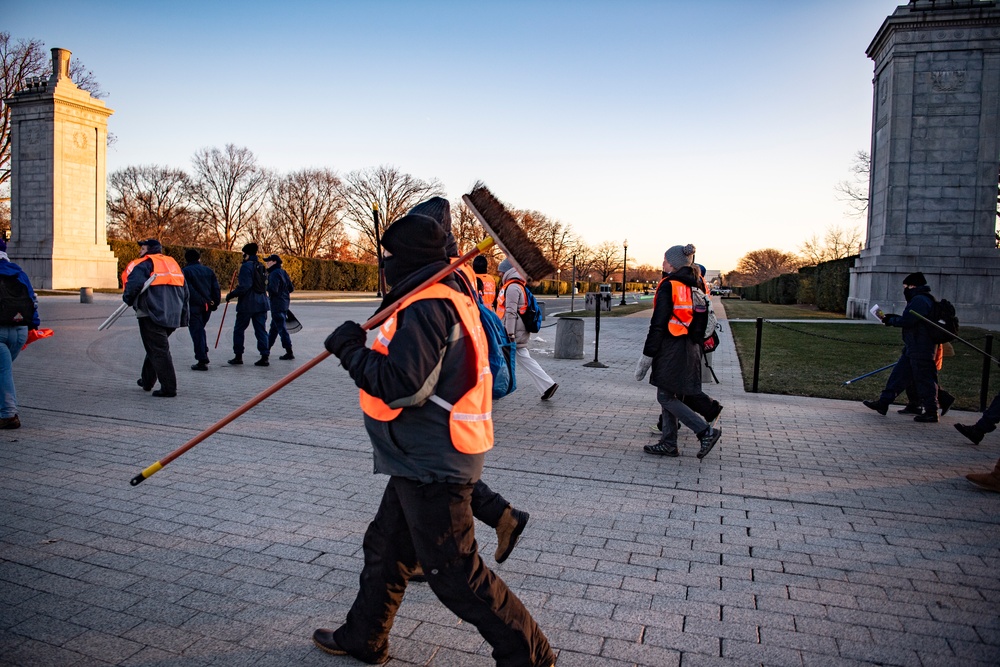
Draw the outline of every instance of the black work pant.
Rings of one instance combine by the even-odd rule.
[[[292,351],[292,345],[290,336],[286,328],[287,316],[287,311],[281,310],[272,310],[270,328],[268,334],[268,349],[270,350],[276,341],[280,338],[282,347],[287,351]]]
[[[141,339],[146,353],[143,363],[140,378],[144,387],[152,388],[159,379],[161,391],[175,394],[177,387],[176,377],[169,348],[169,336],[173,333],[174,328],[160,326],[152,321],[150,317],[139,317],[138,322]]]
[[[234,353],[238,356],[243,356],[244,350],[245,330],[252,323],[259,353],[263,357],[269,357],[268,337],[265,325],[267,317],[267,311],[257,313],[237,312],[233,336],[233,345]]]
[[[431,589],[446,607],[463,620],[474,625],[493,648],[492,656],[499,667],[548,667],[555,661],[548,641],[523,604],[501,579],[488,568],[479,556],[475,539],[471,506],[472,484],[421,483],[400,477],[391,477],[383,494],[380,506],[364,537],[363,546],[365,563],[360,578],[360,589],[345,622],[334,634],[337,644],[359,659],[370,660],[385,657],[388,651],[388,636],[411,574],[419,561],[422,565]]]
[[[879,401],[888,406],[912,383],[915,389],[921,405],[929,414],[937,414],[937,371],[932,350],[925,354],[911,354],[909,350],[904,348],[903,352],[892,370],[885,387],[880,396]]]
[[[503,513],[510,503],[498,493],[494,491],[481,479],[474,484],[471,496],[471,509],[474,517],[494,529],[498,526]]]
[[[976,429],[983,433],[988,433],[996,430],[997,424],[1000,423],[1000,393],[993,400],[981,417],[975,425]]]
[[[188,329],[194,346],[194,355],[197,362],[204,363],[209,363],[206,327],[211,315],[211,311],[202,306],[191,305],[190,310]]]

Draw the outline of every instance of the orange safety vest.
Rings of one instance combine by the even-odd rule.
[[[483,286],[482,297],[483,303],[492,308],[496,299],[496,284],[492,277],[485,274],[483,278],[481,278]]]
[[[513,279],[503,284],[496,302],[496,311],[498,316],[502,319],[505,314],[506,289],[512,284],[518,285],[525,293],[525,298],[518,310],[519,314],[525,314],[528,303],[525,283],[517,279]]]
[[[131,261],[121,275],[123,291],[127,282],[128,277],[134,268],[140,263],[148,259],[154,263],[152,272],[153,280],[149,286],[162,285],[184,286],[184,276],[177,262],[171,256],[160,254],[148,254]]]
[[[435,395],[427,399],[448,410],[451,441],[456,450],[465,454],[480,454],[493,447],[492,400],[492,376],[489,365],[488,345],[485,333],[480,322],[478,307],[471,299],[439,282],[405,298],[398,310],[382,324],[372,348],[375,353],[387,355],[401,312],[411,304],[422,299],[449,299],[457,310],[463,327],[472,341],[476,354],[477,383],[453,405]],[[380,399],[360,389],[360,405],[365,414],[374,419],[385,422],[392,421],[402,412],[402,408],[391,408]]]
[[[673,312],[667,328],[670,334],[676,337],[687,335],[688,328],[693,318],[693,302],[691,294],[691,288],[677,281],[670,281],[672,288]],[[657,294],[661,284],[669,278],[663,278],[657,286]],[[654,293],[654,310],[656,303],[656,297]]]

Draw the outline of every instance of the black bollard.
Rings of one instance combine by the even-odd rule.
[[[751,393],[757,393],[758,391],[759,368],[761,350],[762,328],[763,318],[756,318],[756,335],[754,361],[752,386]]]
[[[602,306],[602,297],[600,293],[595,295],[595,357],[593,361],[584,364],[585,367],[602,368],[607,368],[608,366],[600,362],[598,357],[599,350],[600,321]]]

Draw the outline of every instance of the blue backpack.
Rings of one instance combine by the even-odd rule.
[[[524,293],[526,306],[525,311],[519,315],[526,329],[529,333],[538,333],[542,325],[542,313],[532,292],[527,289],[526,285],[522,280],[514,279],[509,281],[503,288],[505,290],[507,285],[513,283],[518,285]]]
[[[516,342],[509,339],[503,324],[494,311],[483,303],[474,287],[469,284],[467,276],[460,270],[455,272],[466,289],[466,293],[476,302],[479,309],[480,318],[488,343],[488,355],[491,372],[493,376],[492,398],[496,400],[513,392],[516,388],[516,374],[515,370],[516,348]]]

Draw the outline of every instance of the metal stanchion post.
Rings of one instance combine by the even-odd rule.
[[[600,323],[600,316],[603,300],[600,293],[595,295],[595,306],[596,310],[595,315],[595,357],[593,361],[584,364],[585,367],[601,368],[605,368],[609,367],[599,361],[599,345]]]
[[[983,364],[982,379],[980,393],[980,412],[984,412],[987,406],[991,366],[991,359],[989,358],[992,354],[993,334],[987,334],[985,341],[985,349],[986,355],[983,359]]]
[[[752,393],[758,393],[759,370],[761,349],[762,331],[763,318],[756,318],[756,335],[752,387]]]

